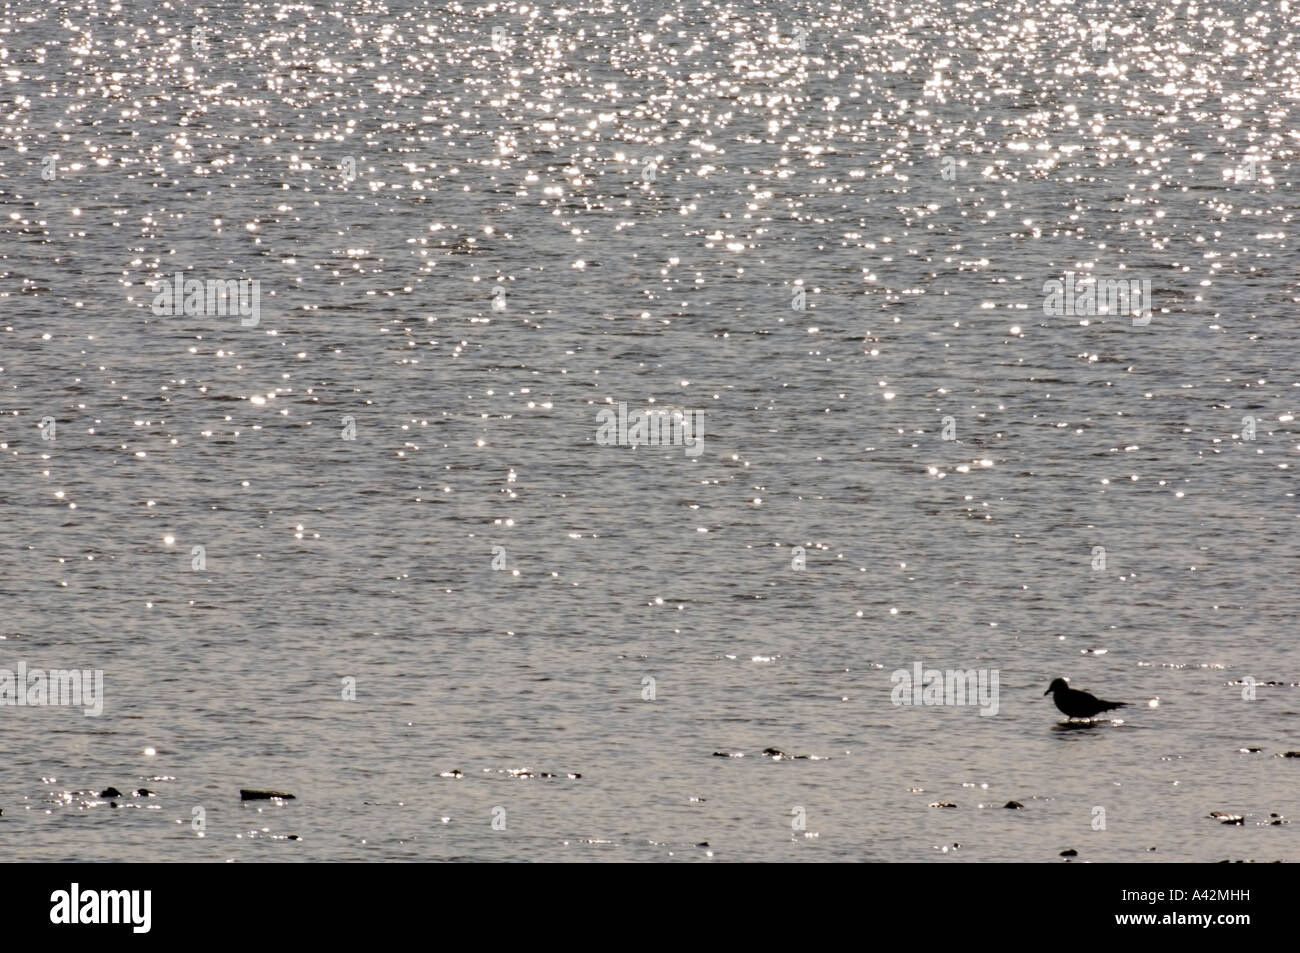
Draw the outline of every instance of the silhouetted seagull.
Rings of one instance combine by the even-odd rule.
[[[1064,678],[1055,678],[1043,695],[1052,694],[1057,708],[1070,718],[1091,718],[1102,712],[1126,706],[1124,702],[1112,702],[1099,699],[1091,694],[1080,690],[1071,689]]]

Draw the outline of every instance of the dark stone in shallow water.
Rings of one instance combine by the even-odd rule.
[[[1004,808],[1009,809],[1023,809],[1024,805],[1017,801],[1013,800],[1008,802],[1004,806]]]
[[[1074,857],[1078,856],[1078,852],[1074,849],[1068,849],[1060,852],[1059,856],[1064,857]]]
[[[149,797],[153,796],[153,792],[148,789],[142,788],[134,792],[135,796],[144,797]]]
[[[779,749],[770,747],[762,750],[762,755],[770,758],[774,761],[789,760],[815,760],[814,756],[808,755],[794,755],[786,753]]]
[[[294,794],[272,791],[261,791],[245,789],[240,789],[241,800],[278,799],[295,799]]]
[[[950,802],[936,802],[929,805],[932,808],[957,808],[957,804]]]
[[[112,798],[123,797],[120,791],[114,787],[110,786],[100,793],[100,797],[107,798]]]
[[[1286,758],[1300,758],[1300,751],[1289,751],[1280,755],[1281,757]]]

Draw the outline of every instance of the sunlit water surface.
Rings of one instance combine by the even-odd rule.
[[[0,668],[102,668],[107,699],[99,719],[63,708],[1,707],[0,829],[12,860],[718,860],[1056,861],[1071,847],[1081,860],[1299,860],[1300,764],[1300,668],[1295,650],[1300,382],[1296,6],[1237,2],[641,3],[43,3],[21,0],[0,11]],[[914,666],[999,672],[999,711],[892,704],[891,673]],[[1150,281],[1153,315],[1046,316],[1043,283],[1067,273]],[[153,314],[154,282],[175,274],[260,282],[260,318]],[[704,448],[599,446],[596,412],[621,401],[631,410],[704,411]],[[1131,705],[1116,722],[1066,730],[1043,690],[1054,676]],[[293,802],[240,802],[241,787],[292,791]]]

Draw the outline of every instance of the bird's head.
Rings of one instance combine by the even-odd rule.
[[[1044,693],[1044,696],[1055,693],[1057,691],[1064,691],[1068,689],[1068,686],[1066,680],[1062,678],[1055,678],[1050,684],[1048,688]]]

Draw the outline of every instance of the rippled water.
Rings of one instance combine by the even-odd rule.
[[[1295,238],[1300,67],[1294,4],[1128,2],[784,3],[361,3],[17,3],[0,10],[0,668],[102,669],[103,716],[56,707],[1,707],[0,829],[17,860],[1052,860],[1297,860],[1300,773],[1300,676],[1295,641],[1300,283]],[[915,665],[999,672],[999,709],[893,705],[890,673]],[[1150,282],[1150,324],[1120,314],[1046,315],[1043,284],[1070,273]],[[596,414],[622,401],[633,410],[703,411],[703,448],[603,446]],[[259,315],[154,314],[156,281],[258,280]],[[1054,676],[1133,706],[1116,721],[1067,730],[1043,690]],[[243,787],[293,792],[295,801],[239,801]]]

